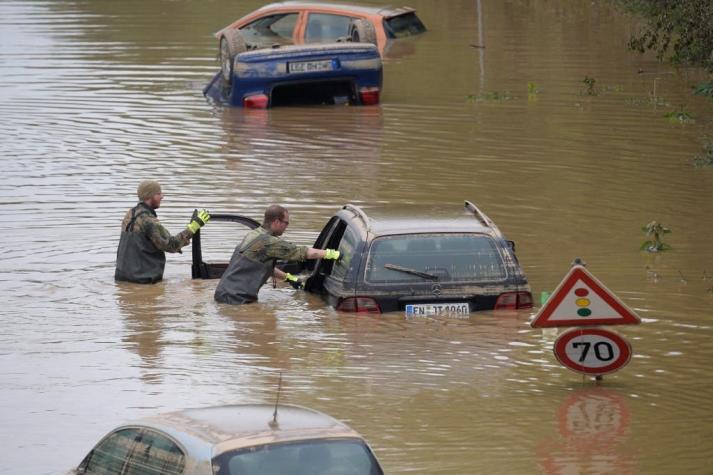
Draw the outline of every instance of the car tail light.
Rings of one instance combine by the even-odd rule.
[[[519,292],[509,292],[501,294],[496,301],[494,309],[497,310],[511,310],[528,308],[532,308],[533,304],[532,297],[530,292],[521,291]]]
[[[381,313],[381,310],[378,304],[373,298],[367,297],[348,297],[341,300],[337,306],[337,311],[367,313]]]
[[[255,94],[257,95],[246,96],[243,100],[243,106],[247,108],[264,109],[268,107],[269,99],[267,95],[263,94]]]
[[[380,92],[379,88],[375,87],[364,87],[359,89],[359,94],[362,105],[375,105],[379,103],[380,97]]]

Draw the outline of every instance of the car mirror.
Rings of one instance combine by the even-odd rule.
[[[514,241],[508,240],[507,241],[507,242],[509,246],[513,253],[514,252],[516,251],[516,246]]]

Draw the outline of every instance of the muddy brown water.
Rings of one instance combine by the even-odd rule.
[[[0,355],[0,474],[60,473],[77,464],[97,439],[118,422],[155,412],[214,404],[273,401],[279,370],[284,373],[283,401],[317,408],[349,423],[368,438],[388,473],[710,473],[713,454],[713,342],[712,169],[695,169],[688,160],[701,149],[701,136],[711,133],[711,102],[690,95],[690,87],[700,75],[627,52],[625,42],[636,23],[601,1],[410,1],[431,30],[422,37],[395,44],[385,62],[384,94],[379,108],[326,107],[252,111],[218,109],[205,102],[200,90],[216,69],[214,31],[260,5],[255,1],[54,2],[17,0],[0,2],[0,147],[2,151],[0,273],[2,299]],[[216,282],[190,280],[190,250],[168,258],[165,282],[150,287],[113,283],[113,268],[120,222],[139,180],[150,177],[160,180],[167,195],[159,214],[168,229],[181,230],[195,206],[257,217],[270,202],[284,203],[292,212],[287,238],[309,245],[332,212],[348,201],[366,207],[407,203],[460,207],[464,198],[477,202],[516,244],[535,296],[554,289],[576,256],[585,259],[589,269],[643,318],[643,325],[618,328],[635,350],[630,364],[598,385],[558,365],[551,351],[558,330],[534,330],[527,325],[532,312],[471,314],[470,319],[406,319],[400,313],[369,317],[336,313],[318,298],[283,287],[263,289],[260,304],[235,308],[216,305],[211,297]],[[655,255],[640,254],[641,225],[657,219],[674,231],[665,237],[675,250]],[[205,230],[209,255],[228,256],[240,236],[218,226]],[[696,122],[672,124],[663,114],[683,106]],[[598,96],[585,95],[584,77],[594,78]]]

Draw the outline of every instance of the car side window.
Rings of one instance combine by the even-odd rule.
[[[355,248],[357,244],[357,236],[351,228],[347,227],[343,235],[338,247],[340,254],[340,259],[332,266],[331,277],[338,279],[343,280],[350,266],[354,253]]]
[[[268,46],[275,43],[284,44],[293,44],[293,35],[298,17],[298,13],[284,13],[263,17],[254,21],[240,29],[247,43],[250,45]]]
[[[146,430],[142,432],[140,439],[136,443],[133,449],[125,471],[125,475],[180,475],[183,471],[185,464],[185,456],[179,447],[172,441],[168,438],[154,431]]]
[[[123,468],[139,436],[139,429],[122,429],[111,434],[102,440],[90,453],[85,459],[80,466],[79,473],[90,475],[106,475],[122,473]]]
[[[348,37],[351,24],[358,18],[348,17],[350,16],[327,14],[311,13],[308,18],[305,34],[305,43],[317,43],[334,42],[338,39]]]

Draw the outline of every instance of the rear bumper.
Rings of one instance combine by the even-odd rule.
[[[203,91],[205,95],[221,105],[242,106],[246,97],[264,95],[269,98],[268,105],[270,105],[273,90],[277,87],[298,84],[333,84],[338,82],[350,84],[356,98],[355,104],[360,104],[358,91],[365,88],[376,88],[380,90],[382,86],[382,65],[380,56],[374,45],[337,43],[333,44],[256,50],[237,55],[234,63],[232,84],[227,86],[218,73]],[[298,69],[296,65],[321,65],[320,70],[314,71],[304,67]]]

